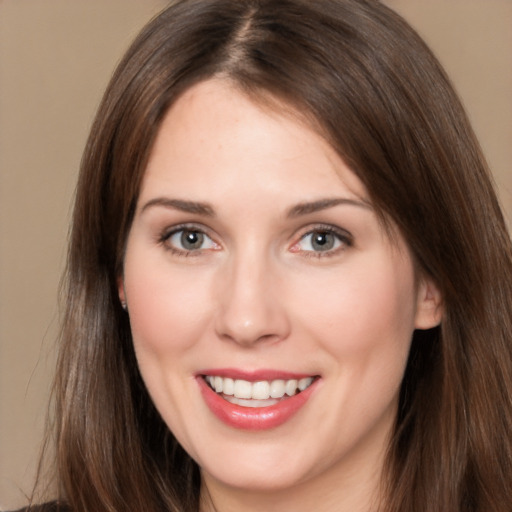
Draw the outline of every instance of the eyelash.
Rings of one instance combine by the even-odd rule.
[[[299,238],[298,242],[294,243],[291,248],[292,252],[300,252],[303,257],[312,258],[323,258],[335,256],[348,248],[353,246],[353,236],[347,231],[334,226],[325,224],[326,225],[317,225],[309,229],[303,234]],[[309,236],[311,236],[315,233],[329,235],[333,235],[339,243],[339,246],[334,248],[323,251],[316,251],[312,250],[306,251],[298,249],[294,250],[297,246]]]
[[[346,231],[331,225],[321,224],[313,227],[309,229],[300,236],[299,240],[290,247],[290,252],[301,253],[302,257],[322,258],[334,256],[352,246],[353,246],[353,238],[351,234]],[[197,256],[210,248],[193,250],[180,249],[171,244],[169,241],[174,235],[183,232],[195,233],[206,236],[216,246],[221,247],[209,235],[204,228],[196,225],[185,224],[175,226],[171,229],[164,230],[158,237],[158,243],[173,254],[182,257]],[[301,250],[297,248],[308,236],[312,236],[315,233],[334,236],[339,244],[337,247],[323,251],[305,250]]]
[[[197,256],[201,254],[205,249],[190,250],[180,249],[172,245],[169,241],[173,236],[181,232],[197,233],[206,237],[211,240],[213,244],[218,245],[208,234],[205,229],[196,225],[185,224],[175,226],[171,229],[164,230],[158,238],[158,242],[164,247],[164,249],[169,251],[174,255],[182,257]]]

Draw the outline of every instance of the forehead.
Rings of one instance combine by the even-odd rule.
[[[196,85],[187,90],[173,105],[165,116],[151,152],[143,183],[141,194],[145,194],[147,189],[166,186],[184,188],[191,193],[213,195],[223,186],[238,187],[239,194],[255,189],[264,182],[281,189],[281,195],[314,195],[329,190],[362,198],[367,197],[363,185],[335,151],[314,127],[307,123],[305,117],[278,100],[257,102],[225,80],[213,79]]]

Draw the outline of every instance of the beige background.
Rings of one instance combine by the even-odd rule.
[[[29,492],[41,437],[51,372],[54,361],[54,343],[58,318],[56,297],[60,273],[64,262],[66,233],[77,169],[88,128],[111,71],[129,42],[146,20],[166,4],[165,0],[0,0],[0,507],[12,507],[23,504],[23,494]],[[495,175],[508,217],[512,217],[512,0],[386,0],[413,24],[436,52],[452,77],[465,103]]]

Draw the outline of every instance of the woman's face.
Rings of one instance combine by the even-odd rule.
[[[319,135],[294,118],[261,108],[225,82],[213,79],[193,87],[174,104],[163,122],[149,160],[127,244],[123,278],[119,285],[120,298],[127,301],[135,349],[142,376],[155,404],[173,434],[201,468],[206,485],[253,490],[282,490],[317,481],[337,481],[343,476],[365,483],[378,473],[396,413],[398,394],[414,328],[429,328],[439,321],[438,294],[430,282],[417,279],[407,246],[398,233],[390,242],[360,181]]]

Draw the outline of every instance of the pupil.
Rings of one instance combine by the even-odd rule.
[[[313,249],[320,251],[324,251],[329,250],[333,248],[335,242],[334,237],[331,233],[325,232],[318,232],[313,235],[312,240],[312,245]]]
[[[184,231],[181,237],[181,242],[183,247],[187,250],[192,250],[200,248],[202,246],[204,235],[201,233],[193,231]]]

